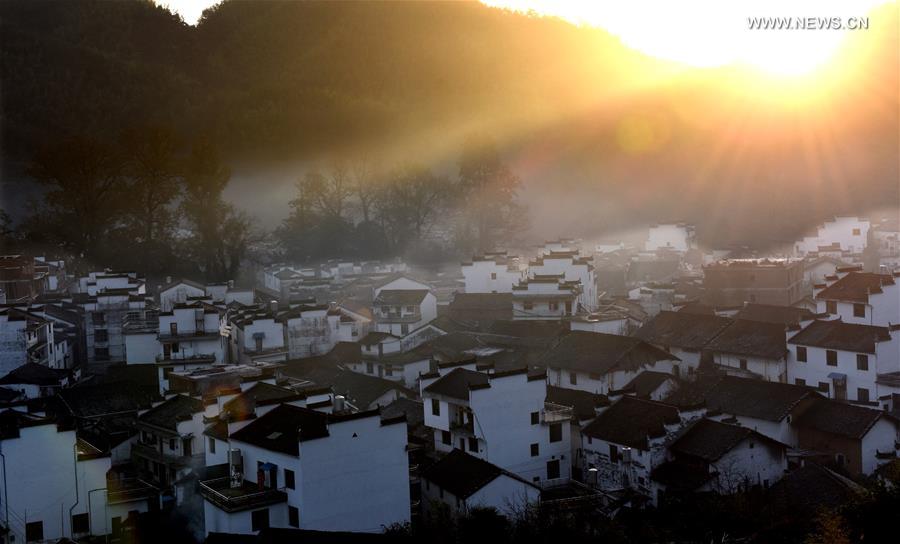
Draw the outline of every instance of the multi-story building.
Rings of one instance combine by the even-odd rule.
[[[645,251],[651,251],[668,250],[683,253],[695,247],[695,229],[693,225],[682,223],[655,224],[649,227],[647,240],[644,247]]]
[[[672,354],[679,359],[678,369],[674,374],[688,377],[694,374],[699,367],[707,346],[732,323],[731,319],[714,315],[697,314],[688,312],[669,312],[663,311],[645,324],[635,332],[634,336]]]
[[[338,342],[357,342],[368,334],[372,322],[369,318],[336,305],[300,305],[279,315],[279,320],[284,323],[289,359],[296,359],[329,353]]]
[[[470,360],[455,368],[445,365],[436,373],[421,376],[422,395],[425,406],[425,425],[433,429],[435,449],[440,452],[449,452],[457,448],[532,482],[570,478],[572,465],[570,424],[573,414],[571,407],[546,404],[547,389],[546,376],[529,374],[526,368],[500,372],[487,373],[474,370],[475,362]]]
[[[803,299],[806,294],[804,288],[804,268],[803,261],[798,259],[733,259],[715,262],[704,267],[703,289],[702,300],[707,304],[718,307],[739,306],[746,302],[764,304],[791,306]]]
[[[576,316],[578,309],[578,299],[581,293],[581,285],[579,281],[567,281],[562,273],[548,276],[535,275],[522,280],[512,290],[513,304],[513,319],[520,320],[557,320]]]
[[[556,386],[582,390],[598,394],[606,394],[623,388],[644,370],[652,370],[672,374],[680,362],[677,357],[638,338],[632,337],[581,331],[572,331],[561,339],[556,345],[545,353],[538,364],[547,369],[548,383]]]
[[[278,303],[274,301],[268,304],[245,306],[229,309],[225,314],[223,320],[223,332],[230,337],[230,347],[226,360],[231,363],[237,363],[241,364],[259,361],[283,361],[287,358],[288,352],[285,336],[284,324],[279,317]]]
[[[880,326],[887,326],[900,323],[900,275],[878,274],[861,272],[858,268],[839,268],[836,275],[826,278],[826,283],[815,286],[814,293],[818,313],[839,316],[844,322]]]
[[[528,275],[535,277],[543,277],[561,274],[566,282],[580,282],[580,291],[577,298],[579,306],[586,312],[593,312],[598,308],[597,280],[595,270],[591,258],[581,256],[577,249],[571,251],[548,251],[529,262]]]
[[[815,387],[825,396],[839,400],[847,400],[862,403],[873,403],[878,399],[876,383],[881,375],[887,375],[900,372],[900,326],[884,327],[847,323],[839,319],[827,321],[816,320],[788,339],[789,356],[788,361],[788,382]]]
[[[31,301],[49,289],[48,273],[36,266],[36,261],[31,257],[20,255],[2,255],[0,259],[0,289],[5,297],[5,303],[22,303]]]
[[[832,248],[854,254],[860,254],[866,248],[870,226],[870,220],[856,217],[837,217],[820,225],[812,232],[794,244],[794,250],[798,255],[819,254]]]
[[[425,325],[437,317],[437,300],[428,285],[406,277],[402,276],[390,280],[374,288],[373,309],[376,330],[402,336]]]
[[[462,272],[464,279],[466,293],[510,293],[512,289],[525,275],[518,256],[513,256],[504,251],[488,253],[478,256],[474,256],[471,261],[462,263]]]
[[[73,366],[72,344],[66,336],[56,337],[56,323],[40,314],[14,307],[0,308],[0,375],[5,374],[27,363],[35,363],[54,369],[67,369]]]
[[[325,531],[380,532],[389,526],[410,521],[410,490],[405,417],[389,420],[382,419],[378,410],[355,413],[327,413],[287,404],[282,404],[229,435],[229,464],[207,468],[209,473],[219,472],[221,476],[200,481],[200,492],[203,496],[206,532],[250,534],[268,527],[296,528]]]

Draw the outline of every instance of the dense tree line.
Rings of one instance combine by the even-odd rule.
[[[45,187],[44,197],[17,231],[3,234],[32,250],[75,257],[77,265],[136,269],[155,277],[176,271],[202,276],[215,282],[235,278],[243,258],[255,234],[251,220],[221,196],[232,175],[213,144],[202,137],[187,145],[171,129],[157,124],[128,129],[113,143],[88,136],[75,136],[52,141],[41,147],[29,163],[28,174]]]
[[[496,147],[489,139],[471,137],[460,155],[457,175],[453,177],[439,175],[425,165],[411,162],[385,167],[365,157],[333,161],[325,167],[311,169],[297,180],[295,197],[290,203],[292,211],[276,232],[287,259],[300,261],[316,261],[329,258],[351,258],[372,259],[398,255],[422,259],[428,250],[429,241],[440,257],[467,255],[513,243],[526,223],[524,210],[516,199],[520,181],[502,160]]]

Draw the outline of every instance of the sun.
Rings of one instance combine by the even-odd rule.
[[[746,66],[775,76],[803,76],[820,68],[831,59],[849,32],[864,31],[869,24],[867,12],[888,0],[601,0],[595,1],[573,0],[483,0],[487,5],[559,17],[580,24],[600,27],[617,36],[627,46],[658,58],[701,68],[735,65]],[[758,28],[767,24],[769,29]]]

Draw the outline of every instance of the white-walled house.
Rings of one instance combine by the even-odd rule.
[[[765,380],[775,382],[787,383],[788,375],[788,350],[786,344],[786,325],[746,320],[735,320],[715,337],[706,347],[711,354],[718,369],[728,374]]]
[[[877,401],[877,390],[876,381],[879,375],[900,371],[900,331],[894,328],[846,323],[837,319],[828,321],[818,320],[812,322],[799,332],[789,338],[788,381],[793,383],[817,388],[824,396],[839,400],[848,400],[863,403],[873,403]]]
[[[439,372],[423,376],[421,382],[425,414],[425,425],[433,429],[435,449],[440,452],[449,452],[456,448],[487,461],[532,482],[571,478],[571,435],[569,427],[572,417],[572,408],[545,404],[547,387],[545,375],[530,375],[525,368],[489,374],[458,366],[441,376]]]
[[[634,333],[634,336],[670,353],[680,360],[676,376],[691,377],[700,365],[701,356],[708,345],[723,331],[732,324],[732,320],[724,317],[683,312],[662,311]]]
[[[399,336],[404,336],[433,320],[437,317],[437,299],[428,285],[404,276],[400,276],[383,283],[374,289],[373,306],[373,311],[375,318],[375,330],[389,333]]]
[[[73,358],[69,344],[64,337],[58,338],[55,333],[56,327],[54,321],[31,311],[12,307],[0,309],[0,374],[5,374],[27,363],[34,363],[55,369],[65,369],[73,367]]]
[[[858,271],[844,272],[839,270],[836,277],[826,278],[826,284],[814,287],[814,295],[818,313],[838,316],[845,322],[881,326],[900,324],[900,274],[895,275],[866,273]]]
[[[798,447],[799,441],[794,420],[822,396],[808,387],[786,383],[768,382],[757,379],[726,375],[721,377],[715,384],[706,391],[702,398],[708,418],[729,423],[736,423],[760,433],[774,440],[794,448]]]
[[[466,293],[510,293],[514,285],[524,278],[525,273],[520,264],[519,257],[510,255],[506,251],[488,253],[478,256],[474,256],[470,262],[465,262],[461,264]]]
[[[582,390],[599,394],[603,394],[622,389],[643,371],[650,370],[672,374],[679,364],[678,358],[637,338],[625,336],[579,331],[572,331],[561,339],[558,344],[546,352],[539,361],[539,365],[547,369],[548,383],[556,386]]]
[[[581,286],[580,281],[567,281],[562,273],[547,276],[537,275],[531,276],[522,280],[512,288],[513,304],[513,319],[521,320],[530,319],[537,319],[542,320],[567,318],[575,316],[578,310],[578,299],[581,293]]]
[[[197,302],[190,303],[176,303],[170,310],[159,313],[157,321],[131,323],[126,327],[124,332],[128,364],[153,364],[157,366],[160,389],[163,393],[169,389],[167,376],[174,371],[194,370],[226,363],[226,339],[220,332],[220,311],[211,305]]]
[[[455,449],[424,470],[421,478],[423,505],[427,512],[441,505],[454,515],[464,514],[474,508],[493,508],[499,513],[511,516],[539,502],[541,490],[538,486],[516,475],[482,459],[468,454],[461,450]]]
[[[229,310],[225,315],[223,328],[230,338],[229,362],[243,364],[261,361],[272,362],[283,361],[287,358],[288,352],[285,336],[284,324],[279,317],[277,303],[273,303],[242,307]]]
[[[629,396],[624,396],[601,412],[599,416],[581,430],[581,448],[584,456],[582,464],[588,471],[588,483],[604,490],[632,489],[648,497],[652,497],[650,479],[651,472],[666,460],[666,443],[683,425],[681,414],[675,406]]]
[[[787,468],[786,445],[746,427],[722,423],[704,418],[693,422],[690,427],[669,445],[669,461],[658,466],[652,475],[654,491],[652,495],[658,503],[663,502],[668,494],[701,491],[710,491],[721,494],[730,494],[756,486],[767,488],[782,478]]]
[[[389,525],[410,521],[410,491],[405,418],[382,420],[378,410],[349,414],[329,414],[283,403],[230,435],[229,464],[222,477],[200,481],[200,491],[204,499],[206,533],[217,532],[252,534],[266,527],[290,527],[322,531],[381,532]]]
[[[818,400],[795,419],[801,449],[816,453],[822,463],[833,463],[843,468],[853,476],[870,475],[881,465],[897,457],[900,423],[895,417],[885,411],[826,399]]]
[[[329,353],[339,341],[355,342],[365,337],[368,333],[371,320],[359,314],[334,305],[301,305],[281,314],[279,318],[284,324],[289,359],[296,359]]]
[[[648,230],[648,236],[644,247],[645,251],[657,251],[662,249],[679,252],[685,252],[695,247],[695,229],[693,225],[682,223],[669,223],[650,226]]]
[[[856,217],[836,217],[832,220],[827,221],[816,228],[814,233],[811,233],[795,243],[794,249],[797,254],[802,255],[819,252],[826,248],[834,247],[840,250],[855,253],[862,253],[866,246],[870,224],[869,220]]]
[[[173,282],[169,282],[159,288],[159,305],[160,311],[165,312],[171,311],[176,304],[184,304],[188,302],[192,299],[198,299],[206,296],[206,290],[204,285],[198,282],[186,279],[181,279]]]
[[[1,413],[0,450],[3,454],[2,473],[4,508],[4,525],[8,521],[7,541],[24,542],[49,541],[62,538],[79,538],[90,534],[101,535],[108,533],[105,493],[89,493],[93,490],[105,490],[107,472],[110,468],[110,457],[77,437],[74,429],[59,425],[53,420],[7,409]]]
[[[598,306],[597,282],[595,270],[591,258],[581,256],[577,250],[571,251],[552,251],[546,252],[529,262],[528,271],[529,276],[536,277],[547,277],[561,274],[566,282],[580,282],[580,289],[577,299],[584,311],[591,312],[595,311]]]

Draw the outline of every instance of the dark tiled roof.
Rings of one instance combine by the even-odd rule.
[[[162,428],[177,431],[177,423],[184,421],[190,420],[195,413],[199,413],[204,411],[203,401],[183,395],[177,395],[146,412],[139,417],[139,421]]]
[[[715,462],[745,439],[756,436],[761,440],[771,441],[750,428],[718,422],[704,418],[698,421],[669,446],[670,450],[677,454],[687,455],[701,459],[708,462]]]
[[[736,320],[707,345],[707,349],[723,353],[756,357],[767,359],[782,359],[787,355],[786,338],[786,325],[744,320]]]
[[[401,392],[403,396],[415,396],[415,393],[404,387],[401,383],[377,377],[358,373],[344,368],[329,356],[322,356],[288,361],[282,371],[284,375],[291,377],[310,381],[322,387],[331,386],[334,394],[343,396],[352,404],[361,409],[367,407],[387,392],[394,390]]]
[[[250,416],[255,413],[256,407],[271,404],[275,402],[302,398],[304,396],[292,390],[263,382],[258,382],[250,388],[224,403],[222,409],[223,413],[227,413],[233,420],[239,420]]]
[[[489,385],[489,377],[487,374],[458,367],[426,387],[424,391],[429,393],[441,395],[463,400],[469,400],[469,388]]]
[[[864,489],[853,481],[815,463],[807,462],[804,466],[789,473],[773,486],[769,495],[772,504],[778,511],[802,518],[809,518],[819,513],[822,508],[837,508],[843,506],[855,497],[863,493]]]
[[[320,438],[328,437],[328,414],[286,404],[281,404],[231,435],[231,439],[252,444],[271,451],[275,451],[296,456],[299,451],[298,442]]]
[[[228,426],[226,421],[222,420],[217,420],[206,427],[203,434],[219,440],[226,441],[228,440]]]
[[[796,325],[803,321],[812,320],[816,316],[812,312],[805,308],[759,304],[748,304],[735,314],[734,318],[744,320],[778,324],[789,326]]]
[[[624,336],[583,331],[574,331],[561,339],[558,344],[542,357],[539,364],[548,368],[557,368],[582,371],[597,374],[603,374],[614,369],[623,369],[632,370],[664,360],[678,360],[674,356],[637,338]]]
[[[796,405],[804,399],[818,395],[808,387],[733,376],[725,376],[705,392],[705,400],[708,410],[719,411],[729,414],[778,422],[785,418]]]
[[[557,337],[565,333],[567,329],[564,323],[558,320],[545,321],[537,320],[521,320],[517,321],[509,320],[499,320],[492,323],[488,331],[490,333],[499,335],[530,338],[541,337]]]
[[[396,418],[405,415],[408,427],[412,429],[424,424],[424,409],[422,401],[408,398],[399,398],[382,408],[381,413],[382,418],[388,420]]]
[[[457,319],[468,320],[510,320],[513,316],[512,293],[457,293],[449,305],[448,310],[450,316]]]
[[[817,300],[834,300],[867,303],[870,294],[882,293],[883,285],[894,285],[894,278],[890,275],[859,272],[851,272],[816,295]]]
[[[398,337],[389,333],[385,332],[374,331],[369,333],[357,342],[365,346],[369,346],[377,344],[381,342],[386,339],[397,339]]]
[[[822,398],[819,398],[814,404],[795,419],[795,424],[800,427],[804,427],[831,434],[857,440],[862,438],[883,415],[881,411]]]
[[[72,415],[79,417],[93,417],[130,412],[136,412],[141,409],[150,408],[151,402],[158,399],[158,390],[153,390],[128,382],[120,381],[91,385],[80,386],[64,389],[57,394],[60,399]]]
[[[401,289],[393,290],[383,289],[378,294],[374,302],[375,305],[419,305],[430,292],[424,289]]]
[[[703,349],[708,344],[732,322],[729,318],[714,316],[677,312],[663,311],[635,332],[634,336],[656,345],[661,345],[693,350]]]
[[[519,478],[488,462],[470,455],[458,449],[454,450],[432,465],[425,470],[422,477],[426,479],[461,499],[466,499],[501,475],[505,475],[524,482]]]
[[[586,391],[565,388],[548,385],[547,388],[546,401],[556,404],[573,407],[576,417],[580,420],[590,419],[596,416],[595,408],[609,405],[609,399],[604,395],[597,394]]]
[[[626,396],[608,408],[582,430],[582,434],[617,444],[633,447],[644,450],[648,448],[648,438],[655,438],[666,436],[665,424],[676,425],[680,422],[678,409],[673,406],[657,402]]]
[[[789,339],[788,343],[831,349],[875,354],[877,343],[891,340],[889,328],[866,325],[846,323],[840,320],[834,320],[824,321],[818,320],[811,323],[805,328]]]
[[[674,378],[671,374],[653,371],[643,371],[624,386],[623,391],[632,392],[639,398],[647,398],[659,387],[667,380],[673,380]]]
[[[43,386],[58,385],[60,381],[65,375],[65,371],[58,371],[37,363],[26,363],[11,371],[0,380],[0,384],[26,384]]]

